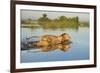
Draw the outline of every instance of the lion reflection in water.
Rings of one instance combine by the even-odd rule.
[[[56,44],[58,45],[53,45],[44,47],[40,47],[41,51],[46,52],[52,51],[58,49],[65,52],[69,50],[70,49],[70,45],[68,44]]]

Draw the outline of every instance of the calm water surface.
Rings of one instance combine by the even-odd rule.
[[[77,60],[88,60],[89,58],[89,28],[87,27],[79,27],[79,29],[78,30],[74,29],[67,29],[69,28],[63,29],[47,30],[45,28],[45,30],[41,28],[31,29],[33,28],[21,28],[21,42],[25,42],[26,40],[26,38],[33,36],[41,36],[46,34],[57,35],[61,35],[63,33],[68,33],[71,37],[72,44],[71,42],[70,47],[70,49],[69,47],[67,51],[63,51],[59,49],[56,49],[51,51],[45,52],[41,51],[41,48],[30,48],[32,49],[25,48],[28,50],[21,50],[21,61],[22,63],[33,62],[41,62],[56,61],[62,61]]]

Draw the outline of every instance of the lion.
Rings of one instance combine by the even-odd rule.
[[[50,35],[46,35],[42,36],[40,41],[35,43],[35,45],[33,42],[33,45],[40,46],[38,47],[45,46],[54,45],[62,43],[68,43],[66,42],[70,41],[71,37],[66,33],[64,33],[59,36]]]

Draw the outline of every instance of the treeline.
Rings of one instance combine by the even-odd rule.
[[[80,27],[89,27],[89,22],[80,22]]]
[[[34,21],[33,20],[29,18],[30,19],[25,20],[21,20],[21,24],[34,24]]]
[[[39,24],[43,26],[45,28],[64,28],[69,27],[69,28],[73,27],[77,28],[79,25],[79,19],[80,18],[76,17],[69,18],[65,16],[61,16],[57,18],[52,20],[53,19],[48,18],[46,14],[42,14],[44,15],[42,17],[38,19]]]
[[[79,20],[78,16],[74,17],[70,17],[62,16],[55,18],[57,19],[52,19],[48,18],[47,14],[43,14],[42,17],[41,17],[36,20],[35,21],[31,19],[23,20],[22,19],[21,24],[32,25],[37,25],[37,24],[46,29],[47,27],[47,29],[50,28],[54,29],[57,28],[73,28],[78,29],[79,25],[81,27],[89,27],[89,22],[79,22]]]

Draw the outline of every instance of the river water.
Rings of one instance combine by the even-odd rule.
[[[90,51],[89,46],[89,27],[80,27],[77,29],[68,28],[60,29],[51,29],[35,28],[23,28],[22,26],[21,31],[21,42],[25,41],[26,38],[33,36],[41,36],[46,34],[53,35],[61,35],[63,33],[68,33],[71,37],[71,39],[72,43],[68,45],[67,46],[67,50],[65,50],[65,51],[58,48],[50,50],[49,50],[45,48],[46,51],[42,51],[45,49],[41,48],[32,48],[30,49],[26,48],[26,50],[21,50],[21,63],[37,62],[43,62],[58,61],[64,61],[79,60],[88,60],[89,58],[89,49]]]

